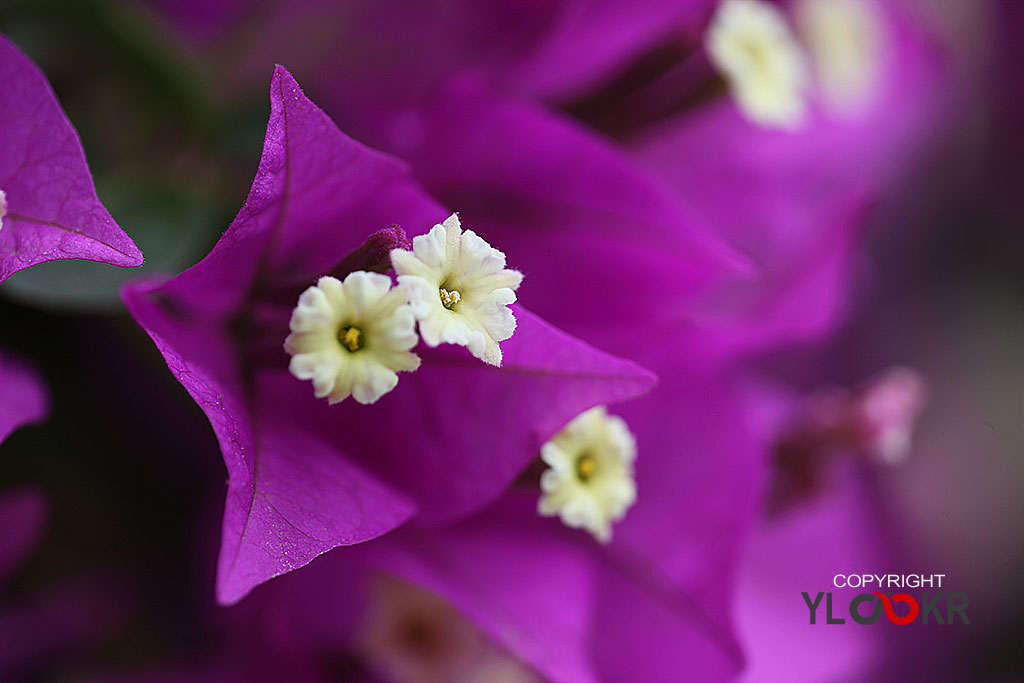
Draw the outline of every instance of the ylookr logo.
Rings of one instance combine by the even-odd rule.
[[[907,592],[892,593],[877,590],[858,594],[853,597],[848,608],[850,619],[860,625],[870,625],[878,622],[884,612],[888,621],[899,626],[908,625],[919,619],[922,625],[949,625],[954,623],[954,617],[959,617],[959,623],[971,625],[966,611],[970,601],[965,593],[942,592],[932,593],[922,592],[919,599]],[[836,574],[832,584],[837,588],[941,588],[944,575],[910,575]],[[825,623],[829,625],[846,624],[846,617],[834,617],[833,592],[818,592],[813,600],[808,592],[802,592],[802,596],[809,610],[809,622],[812,626],[818,623],[819,608],[825,598]],[[898,615],[896,604],[906,605],[899,610],[906,613]],[[864,604],[871,605],[869,613],[865,614]]]

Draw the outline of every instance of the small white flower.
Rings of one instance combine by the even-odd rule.
[[[0,190],[0,229],[2,229],[3,222],[2,221],[7,212],[7,203],[6,196],[3,190]]]
[[[403,289],[393,287],[390,278],[383,274],[358,271],[348,275],[343,282],[329,276],[321,277],[316,285],[303,292],[290,320],[291,333],[285,341],[285,349],[292,357],[289,366],[290,373],[299,379],[312,381],[317,398],[328,397],[329,403],[338,403],[351,395],[361,404],[373,403],[398,385],[397,371],[414,371],[419,367],[420,358],[409,351],[416,345],[415,320]]]
[[[801,0],[795,7],[796,22],[801,35],[810,50],[822,95],[826,104],[837,114],[856,114],[869,104],[877,93],[882,71],[882,61],[887,43],[883,19],[879,15],[879,8],[870,0]]]
[[[806,56],[793,34],[782,12],[773,4],[760,0],[724,0],[713,18],[705,39],[707,51],[711,61],[725,76],[741,111],[752,121],[763,126],[793,130],[799,127],[806,115],[809,72]]]
[[[517,323],[508,306],[516,301],[515,291],[524,277],[520,272],[507,269],[505,255],[470,230],[463,231],[457,214],[453,214],[442,223],[436,225],[426,234],[413,238],[413,251],[396,249],[391,252],[391,260],[400,285],[406,289],[424,341],[431,346],[447,343],[466,346],[473,355],[492,365],[501,366],[502,353],[498,342],[511,338]]]
[[[611,540],[611,522],[621,520],[637,498],[633,467],[636,454],[635,439],[623,419],[608,414],[604,406],[597,406],[577,416],[541,449],[541,459],[551,467],[542,474],[540,483],[543,494],[538,505],[539,513],[546,516],[559,515],[566,526],[586,529],[602,542]]]

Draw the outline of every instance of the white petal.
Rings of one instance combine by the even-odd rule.
[[[358,402],[364,404],[374,403],[387,393],[394,389],[398,381],[397,373],[377,363],[367,362],[358,364],[356,371],[356,375],[352,393],[353,398]]]
[[[421,260],[411,251],[400,249],[395,249],[391,251],[390,256],[392,266],[398,276],[413,276],[428,279],[434,276],[435,269],[425,263]],[[439,281],[433,286],[439,286]]]
[[[346,277],[344,283],[344,290],[353,315],[361,317],[369,310],[376,308],[379,303],[392,287],[391,279],[384,274],[361,271],[355,271]]]
[[[443,226],[436,225],[427,234],[418,236],[413,239],[413,252],[416,258],[433,271],[442,272],[447,262],[446,246],[447,240],[447,233]]]

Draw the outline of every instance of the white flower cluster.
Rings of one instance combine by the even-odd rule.
[[[455,213],[427,234],[413,238],[413,251],[394,249],[390,256],[399,283],[395,287],[387,275],[362,271],[351,272],[343,282],[326,275],[302,294],[292,314],[285,349],[292,356],[288,370],[297,378],[312,381],[316,397],[337,403],[350,396],[363,405],[375,402],[398,385],[398,371],[416,371],[421,361],[412,351],[419,334],[429,347],[445,343],[465,345],[474,356],[499,367],[503,356],[498,343],[513,336],[516,320],[508,306],[516,300],[514,291],[522,281],[522,273],[505,268],[505,255],[470,230],[463,231]]]
[[[802,0],[795,5],[796,23],[800,33],[800,41],[779,6],[765,0],[726,0],[719,7],[709,26],[705,39],[707,53],[712,63],[724,76],[741,112],[751,121],[764,127],[797,130],[807,117],[812,70],[815,74],[827,107],[841,113],[848,112],[866,101],[875,90],[882,37],[881,23],[870,0]]]
[[[399,284],[394,285],[386,274],[354,271],[342,281],[327,275],[302,293],[290,319],[290,331],[284,345],[291,358],[289,370],[298,379],[312,381],[315,395],[335,404],[351,396],[360,404],[374,403],[397,386],[398,372],[418,370],[421,359],[412,351],[421,337],[429,347],[445,343],[462,345],[484,362],[500,367],[502,355],[499,343],[513,336],[517,322],[508,306],[514,302],[523,274],[506,268],[506,256],[470,230],[464,231],[456,214],[412,241],[413,250],[393,249],[389,256]],[[624,421],[599,406],[579,415],[541,448],[541,458],[549,467],[539,481],[543,492],[538,508],[541,515],[559,515],[566,526],[585,529],[603,543],[611,539],[611,523],[620,520],[637,498],[632,466],[636,455],[635,440]]]

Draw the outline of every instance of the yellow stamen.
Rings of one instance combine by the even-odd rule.
[[[362,332],[358,327],[352,326],[343,326],[338,333],[338,340],[343,347],[350,352],[354,352],[362,348],[363,344],[362,339]]]
[[[576,473],[579,480],[585,483],[597,472],[597,463],[593,456],[585,453],[577,458],[576,465]]]
[[[451,310],[454,306],[460,302],[462,297],[460,292],[454,289],[450,290],[443,287],[439,289],[440,300],[445,308]]]

